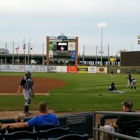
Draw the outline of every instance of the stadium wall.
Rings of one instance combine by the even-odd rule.
[[[0,72],[24,72],[28,70],[28,71],[35,72],[45,72],[50,73],[48,72],[53,73],[80,73],[78,74],[83,73],[111,73],[111,71],[112,71],[117,74],[125,74],[129,72],[133,74],[140,74],[140,66],[135,67],[133,66],[122,66],[124,67],[118,66],[109,66],[103,67],[97,66],[99,67],[95,66],[53,66],[37,65],[8,65],[4,64],[6,65],[0,65]]]
[[[0,65],[0,72],[24,72],[28,70],[28,71],[33,72],[40,72],[55,73],[107,73],[107,67],[103,67],[89,66],[50,66],[34,65]]]

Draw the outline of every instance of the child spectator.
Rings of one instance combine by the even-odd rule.
[[[17,113],[19,114],[15,115],[15,122],[24,122],[24,119],[25,115],[21,113]]]

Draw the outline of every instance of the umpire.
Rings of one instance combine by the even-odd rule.
[[[29,114],[29,105],[31,102],[31,94],[34,93],[33,88],[32,87],[34,83],[33,84],[33,79],[31,78],[31,74],[28,70],[27,72],[26,70],[25,77],[23,77],[22,76],[21,81],[17,92],[19,95],[21,87],[23,87],[23,94],[26,101],[25,104],[24,108],[24,112],[25,116],[27,116],[31,114],[30,112]]]

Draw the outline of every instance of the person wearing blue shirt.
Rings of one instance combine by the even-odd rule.
[[[108,90],[111,91],[117,90],[116,89],[114,83],[110,83],[112,84],[110,85]]]
[[[36,116],[29,120],[30,121],[25,122],[15,123],[8,124],[3,128],[10,128],[8,127],[17,128],[32,127],[41,127],[47,125],[59,125],[59,122],[57,118],[54,114],[48,113],[48,109],[47,104],[46,102],[40,102],[38,106],[40,114],[39,116]]]
[[[108,89],[109,92],[114,93],[124,93],[124,91],[117,90],[114,83],[111,83],[111,84]]]

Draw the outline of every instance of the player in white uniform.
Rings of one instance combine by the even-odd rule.
[[[34,92],[32,87],[34,83],[33,84],[33,79],[31,78],[31,74],[28,70],[25,74],[25,77],[22,77],[19,87],[17,92],[19,95],[21,87],[23,87],[23,93],[26,103],[25,101],[24,112],[25,116],[26,116],[30,115],[29,110],[29,105],[31,102],[31,93],[33,93]]]

